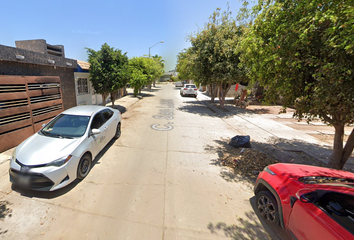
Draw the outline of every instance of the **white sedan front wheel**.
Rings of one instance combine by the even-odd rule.
[[[90,170],[92,161],[92,159],[89,153],[85,153],[80,160],[78,165],[77,174],[77,178],[80,180],[84,179],[88,174]]]

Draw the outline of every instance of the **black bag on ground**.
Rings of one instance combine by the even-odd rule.
[[[251,148],[250,140],[250,136],[248,135],[244,136],[240,135],[235,135],[237,136],[233,137],[229,143],[229,145],[230,145],[236,148],[242,147],[243,148]]]

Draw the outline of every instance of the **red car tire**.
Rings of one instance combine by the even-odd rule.
[[[275,198],[271,192],[269,191],[260,191],[256,196],[256,206],[259,214],[270,224],[275,225],[279,225],[279,214],[277,202]]]

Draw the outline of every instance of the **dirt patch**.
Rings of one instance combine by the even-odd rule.
[[[266,154],[254,149],[248,148],[235,148],[231,149],[229,148],[227,152],[226,150],[221,158],[221,165],[226,166],[232,169],[234,173],[243,175],[253,180],[257,178],[258,174],[267,166],[271,164],[277,163],[278,161]]]

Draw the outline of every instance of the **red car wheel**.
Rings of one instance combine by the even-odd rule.
[[[267,222],[274,225],[278,225],[279,223],[279,215],[278,211],[277,202],[273,195],[268,191],[262,191],[257,194],[256,199],[257,209],[258,211]]]

